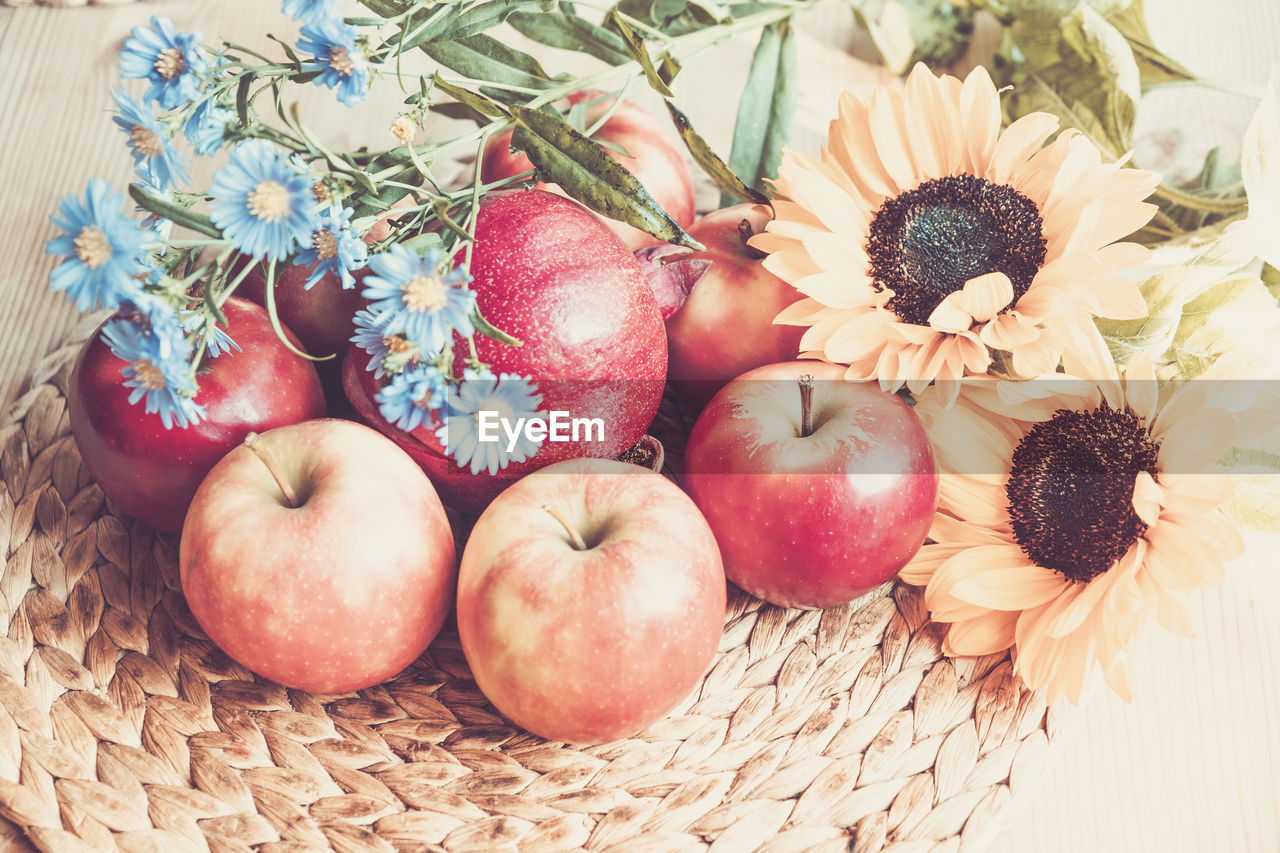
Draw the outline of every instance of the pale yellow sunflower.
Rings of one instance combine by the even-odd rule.
[[[1225,561],[1242,553],[1240,534],[1221,511],[1233,495],[1232,482],[1215,465],[1237,437],[1241,416],[1211,401],[1216,386],[1247,383],[1214,383],[1229,372],[1225,364],[1208,379],[1158,387],[1151,357],[1136,356],[1121,375],[1103,347],[1075,341],[1086,356],[1074,364],[1092,363],[1100,380],[1045,379],[1026,383],[967,380],[951,408],[931,394],[916,407],[929,431],[941,472],[939,503],[928,542],[900,575],[906,582],[925,586],[925,601],[934,620],[949,623],[944,649],[952,655],[985,655],[1016,646],[1015,670],[1029,687],[1078,702],[1089,674],[1098,666],[1119,696],[1130,698],[1130,662],[1135,641],[1154,619],[1170,631],[1189,636],[1192,624],[1185,596],[1194,588],[1222,580]]]
[[[774,219],[750,244],[768,254],[763,265],[806,297],[784,310],[774,322],[809,327],[801,342],[801,353],[848,366],[847,379],[878,380],[889,391],[905,385],[916,393],[935,380],[947,383],[947,396],[954,397],[957,379],[990,371],[993,350],[1008,354],[1006,362],[1018,376],[1033,377],[1055,370],[1075,329],[1093,329],[1092,318],[1135,319],[1148,310],[1136,285],[1116,272],[1142,263],[1149,255],[1140,245],[1119,241],[1148,222],[1157,208],[1144,200],[1160,181],[1157,174],[1103,163],[1098,149],[1075,130],[1059,131],[1057,118],[1040,112],[1014,121],[1002,134],[999,95],[987,72],[979,66],[963,82],[916,65],[901,92],[885,86],[865,95],[844,92],[820,159],[785,151],[775,186]]]

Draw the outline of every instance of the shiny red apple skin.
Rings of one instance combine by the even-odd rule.
[[[461,561],[457,605],[459,636],[478,686],[502,713],[529,731],[554,741],[593,743],[627,737],[651,725],[697,687],[718,647],[725,613],[726,589],[717,543],[695,505],[669,480],[645,469],[612,460],[581,459],[558,463],[524,478],[501,494],[477,521]],[[576,551],[566,531],[545,507],[560,511],[591,548]]]
[[[353,316],[364,304],[361,294],[361,283],[366,271],[358,270],[354,275],[355,287],[343,290],[340,277],[331,273],[323,275],[309,290],[305,287],[314,266],[291,264],[277,269],[274,297],[278,317],[298,338],[307,353],[320,357],[335,355],[333,360],[319,364],[332,364],[335,370],[350,344],[354,330]],[[248,274],[237,290],[237,294],[265,308],[265,281],[259,268]]]
[[[711,213],[694,223],[689,233],[706,247],[704,251],[680,255],[680,259],[704,259],[713,263],[696,282],[681,307],[667,320],[669,375],[678,397],[694,411],[700,410],[729,380],[751,369],[797,358],[804,328],[772,324],[778,313],[799,298],[794,288],[763,268],[759,254],[744,243],[748,236],[763,231],[771,216],[767,207],[741,204]],[[746,221],[745,237],[739,226]]]
[[[418,657],[437,634],[452,604],[456,586],[455,543],[442,505],[428,479],[404,452],[370,428],[348,421],[321,419],[271,430],[257,440],[302,502],[291,507],[264,462],[245,445],[235,448],[209,472],[193,499],[179,547],[180,579],[190,610],[211,640],[236,661],[259,675],[286,686],[325,694],[364,689],[394,676]]]
[[[121,371],[127,364],[113,355],[98,331],[89,339],[76,361],[69,385],[68,408],[71,429],[86,467],[105,495],[127,514],[166,532],[178,532],[192,497],[207,472],[248,434],[325,415],[325,403],[320,381],[311,363],[289,352],[275,334],[264,311],[253,303],[233,297],[223,307],[229,323],[227,330],[243,350],[204,360],[196,399],[207,416],[197,424],[166,430],[158,414],[128,403],[129,390],[122,385]]]
[[[595,139],[618,146],[626,151],[626,156],[607,146],[603,149],[636,177],[654,199],[681,227],[688,228],[696,218],[693,181],[681,146],[668,124],[630,101],[624,101],[594,134]],[[510,147],[512,132],[507,131],[494,137],[486,148],[481,165],[481,178],[487,183],[521,174],[534,167],[523,152],[512,152]],[[586,110],[585,123],[588,129],[613,106],[614,99],[599,91],[589,90],[575,93],[567,99],[572,104],[597,100]],[[632,250],[659,242],[655,237],[624,223],[602,217],[602,221]],[[555,185],[539,184],[541,188],[559,190]]]
[[[842,366],[810,361],[796,361],[759,367],[730,382],[712,399],[695,424],[686,449],[684,487],[704,513],[720,545],[728,578],[747,592],[770,603],[788,607],[821,608],[842,604],[894,577],[923,544],[935,512],[938,482],[932,449],[921,422],[905,401],[871,383],[846,382]],[[801,405],[797,379],[807,374],[813,376],[813,434],[800,438]]]
[[[666,334],[657,302],[638,262],[589,211],[571,200],[540,190],[518,190],[492,194],[484,200],[477,218],[470,269],[479,309],[491,323],[523,342],[511,347],[479,334],[475,338],[478,354],[495,372],[531,377],[543,398],[541,410],[565,410],[573,417],[602,417],[605,422],[605,441],[545,443],[530,460],[509,465],[499,476],[474,475],[447,458],[432,426],[421,426],[408,435],[433,454],[423,465],[447,503],[477,511],[510,481],[557,460],[582,456],[613,458],[630,447],[645,433],[661,401],[666,375]],[[369,356],[353,349],[353,365],[344,371],[344,386],[359,418],[385,433],[395,427],[384,422],[372,401],[378,386],[365,367]],[[468,351],[464,343],[454,348],[459,364]]]

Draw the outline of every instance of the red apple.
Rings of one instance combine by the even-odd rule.
[[[745,243],[755,233],[762,231],[770,216],[768,207],[742,204],[711,213],[697,221],[690,230],[691,235],[707,247],[699,253],[673,246],[641,251],[662,253],[649,266],[652,280],[659,290],[671,290],[671,284],[684,285],[686,296],[667,320],[669,363],[669,376],[680,399],[697,411],[729,380],[752,368],[796,358],[804,328],[772,324],[778,313],[799,298],[794,288],[764,269],[760,254]],[[692,282],[684,272],[693,269]],[[709,262],[704,272],[699,268]]]
[[[666,374],[665,329],[651,289],[637,261],[585,208],[570,200],[539,190],[517,190],[487,196],[478,214],[470,269],[479,309],[491,323],[522,341],[522,347],[510,346],[476,334],[477,354],[497,373],[519,374],[537,383],[544,411],[561,410],[573,417],[602,418],[605,423],[604,439],[544,444],[532,459],[510,465],[498,475],[472,474],[447,458],[431,424],[418,428],[408,435],[420,449],[412,451],[448,503],[477,510],[517,477],[558,460],[582,456],[612,458],[629,448],[645,433],[661,400]],[[383,420],[373,400],[379,384],[366,369],[368,355],[353,350],[344,375],[344,386],[359,417],[385,434],[396,428]],[[455,350],[460,365],[468,349],[461,343]]]
[[[289,687],[326,694],[367,688],[395,675],[421,654],[443,625],[456,589],[454,540],[442,504],[425,476],[405,453],[372,429],[348,421],[316,420],[271,430],[232,450],[210,471],[194,497],[181,538],[179,557],[182,588],[193,615],[212,641],[234,659],[255,673]]]
[[[604,150],[633,174],[662,208],[685,229],[692,224],[695,216],[693,181],[680,144],[667,124],[633,103],[624,100],[592,137],[607,144]],[[488,183],[520,174],[534,168],[527,155],[510,149],[512,131],[507,131],[494,137],[485,150],[481,165],[481,179]],[[615,99],[600,91],[588,90],[569,95],[570,104],[586,103],[585,124],[588,129],[613,106]],[[632,250],[659,242],[650,235],[629,225],[602,217],[602,221]],[[560,188],[541,183],[541,188]],[[624,155],[611,145],[624,149]]]
[[[324,364],[338,365],[349,346],[354,330],[353,316],[363,305],[360,281],[365,275],[364,269],[355,272],[356,286],[350,289],[342,289],[340,277],[331,273],[323,275],[309,290],[305,284],[314,267],[291,264],[277,268],[274,296],[278,318],[299,338],[306,352],[321,357],[332,355],[337,356]],[[237,294],[265,307],[265,281],[259,267],[248,274],[237,290]]]
[[[647,470],[619,462],[583,458],[559,463],[526,477],[501,494],[480,517],[467,544],[460,567],[457,605],[459,637],[478,686],[500,711],[517,724],[547,739],[577,743],[600,742],[630,736],[652,724],[697,686],[719,645],[727,594],[716,541],[696,507],[672,482]]]
[[[893,577],[923,544],[934,515],[938,484],[933,455],[923,425],[907,403],[873,383],[845,382],[843,366],[799,360],[757,368],[733,380],[712,399],[695,424],[686,447],[684,486],[704,513],[720,545],[728,578],[750,594],[780,606],[817,608],[843,604]],[[812,376],[811,431],[806,432],[800,378]]]
[[[98,332],[87,341],[75,364],[68,389],[68,408],[71,430],[86,467],[105,495],[126,513],[161,530],[177,533],[199,483],[214,465],[251,431],[262,431],[325,415],[321,384],[310,362],[291,353],[274,333],[264,310],[249,302],[234,297],[223,306],[229,324],[227,330],[242,349],[204,360],[198,377],[199,391],[196,400],[204,409],[206,417],[196,424],[166,430],[158,414],[145,412],[144,406],[128,404],[129,390],[122,385],[121,370],[127,365],[110,351]]]

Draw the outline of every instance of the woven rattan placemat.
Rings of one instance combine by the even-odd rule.
[[[965,851],[985,848],[1012,797],[1035,786],[1068,711],[1050,709],[1014,681],[1007,656],[952,660],[941,657],[939,625],[927,622],[916,590],[887,585],[851,605],[825,611],[782,610],[733,592],[720,651],[697,693],[639,737],[604,745],[571,748],[531,736],[504,721],[477,691],[451,624],[410,671],[379,687],[347,695],[309,695],[258,680],[213,647],[191,617],[179,587],[175,541],[115,511],[86,473],[69,430],[64,393],[78,345],[72,343],[47,356],[0,425],[0,811],[0,849],[197,851],[334,849],[345,851],[434,850],[748,850]]]

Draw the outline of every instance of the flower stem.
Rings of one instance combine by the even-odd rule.
[[[244,440],[244,444],[265,466],[275,481],[283,496],[288,507],[293,509],[301,505],[296,493],[284,477],[274,457],[261,443],[259,433],[250,431]]]
[[[801,428],[800,437],[809,437],[813,431],[812,409],[813,377],[809,373],[799,377],[798,382],[801,404]]]
[[[576,550],[582,551],[588,549],[586,542],[580,534],[572,525],[563,513],[557,509],[549,505],[543,505],[543,509],[561,524],[569,538],[571,546]]]

